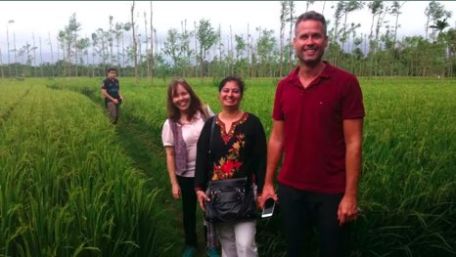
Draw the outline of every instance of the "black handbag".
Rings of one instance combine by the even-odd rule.
[[[231,179],[212,181],[209,182],[207,190],[207,195],[210,199],[210,201],[206,201],[205,219],[210,222],[216,223],[221,222],[231,222],[254,219],[257,217],[254,187],[249,183],[247,178],[234,178],[236,179]]]

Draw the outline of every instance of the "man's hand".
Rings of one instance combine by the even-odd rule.
[[[350,196],[344,196],[341,201],[339,205],[337,213],[339,224],[340,225],[342,225],[350,221],[351,221],[355,220],[358,216],[358,210],[357,201],[356,197]]]
[[[204,212],[205,208],[205,204],[206,200],[208,203],[210,200],[210,199],[206,194],[205,192],[201,190],[197,190],[196,195],[197,193],[197,199],[199,203],[200,207]]]
[[[264,207],[265,201],[270,198],[274,199],[274,201],[277,201],[278,199],[273,186],[272,183],[266,183],[268,184],[264,184],[263,189],[261,194],[258,198],[257,200],[259,208],[263,209]]]
[[[113,103],[117,105],[119,103],[118,99],[113,98],[112,101]]]

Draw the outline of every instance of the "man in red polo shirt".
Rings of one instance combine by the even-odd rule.
[[[276,91],[273,115],[273,126],[268,147],[268,158],[266,179],[260,200],[261,207],[268,198],[279,199],[281,207],[287,242],[287,257],[297,257],[301,255],[305,232],[310,230],[313,224],[317,227],[320,245],[320,256],[342,256],[346,253],[345,245],[346,223],[356,218],[358,214],[357,194],[361,163],[362,132],[364,112],[361,89],[355,76],[322,60],[323,55],[328,43],[325,17],[311,10],[299,16],[295,24],[295,35],[293,45],[300,64],[288,76],[280,81]],[[282,166],[278,176],[279,188],[276,196],[273,185],[274,172],[283,154]]]

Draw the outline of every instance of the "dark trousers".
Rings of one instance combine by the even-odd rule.
[[[346,256],[346,245],[345,243],[347,231],[346,226],[339,226],[337,218],[337,214],[338,206],[343,195],[341,194],[326,194],[299,190],[280,184],[278,193],[287,243],[287,257],[300,257],[302,253],[303,245],[307,236],[315,225],[318,234],[320,255],[322,257],[339,257]]]
[[[194,188],[194,177],[187,177],[177,176],[178,183],[181,189],[182,205],[185,240],[186,245],[197,246],[196,225],[196,194]]]

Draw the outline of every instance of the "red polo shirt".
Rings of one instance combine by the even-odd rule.
[[[345,189],[345,144],[343,130],[343,119],[360,119],[364,117],[364,110],[361,91],[358,81],[355,76],[343,70],[333,66],[325,62],[326,66],[320,75],[305,89],[300,82],[298,76],[299,67],[294,70],[285,78],[280,81],[276,90],[273,114],[273,120],[284,121],[284,159],[278,177],[278,181],[283,184],[301,190],[328,193],[343,193]]]

